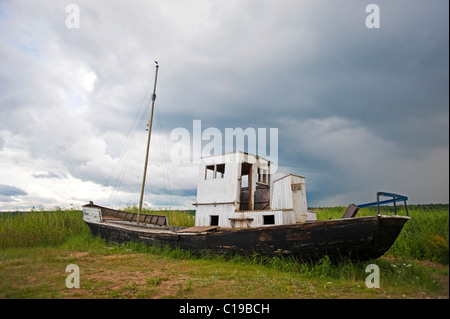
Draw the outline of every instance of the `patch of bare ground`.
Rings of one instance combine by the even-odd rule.
[[[182,274],[178,274],[167,267],[167,260],[156,258],[150,258],[145,254],[111,254],[113,255],[97,256],[96,258],[80,259],[79,264],[80,269],[81,285],[80,289],[69,289],[65,291],[64,298],[168,298],[179,296],[186,284],[186,280]],[[170,266],[175,267],[178,261],[170,260]]]

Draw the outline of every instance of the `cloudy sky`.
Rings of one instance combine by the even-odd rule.
[[[181,141],[170,139],[170,133],[182,127],[194,136],[193,120],[201,120],[201,131],[214,127],[225,135],[226,128],[265,128],[274,154],[266,154],[279,165],[275,176],[291,173],[306,176],[308,206],[343,205],[373,201],[378,190],[408,195],[410,203],[449,203],[449,4],[447,0],[301,1],[228,0],[224,1],[199,0],[97,1],[0,1],[0,210],[62,207],[79,207],[90,200],[103,205],[121,206],[137,204],[145,154],[146,132],[156,59],[160,65],[147,187],[145,201],[148,207],[194,207],[199,163],[175,163],[171,155]],[[367,28],[376,22],[374,11],[365,12],[371,2],[379,7],[379,28]],[[277,139],[269,139],[270,128],[278,131]]]

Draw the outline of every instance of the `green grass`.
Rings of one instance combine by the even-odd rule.
[[[88,228],[82,220],[82,212],[74,210],[66,211],[56,210],[54,211],[34,211],[27,213],[0,213],[0,248],[13,247],[55,246],[63,243],[71,237],[81,235],[89,235],[90,233]]]
[[[155,210],[143,209],[141,214],[158,215],[164,215],[168,217],[168,221],[170,226],[190,227],[195,225],[195,210]],[[128,212],[137,213],[138,211],[138,207],[133,205],[122,210]]]
[[[0,255],[0,298],[203,298],[442,298],[448,298],[448,285],[442,284],[442,278],[448,278],[448,268],[435,268],[422,265],[415,261],[380,259],[358,263],[346,259],[334,264],[326,257],[315,263],[299,263],[290,258],[265,258],[257,255],[248,257],[238,255],[232,256],[195,256],[184,250],[149,247],[140,243],[116,244],[106,243],[100,239],[94,237],[91,242],[69,240],[58,247],[42,247],[10,248],[2,251]],[[80,267],[81,289],[67,289],[64,285],[66,276],[65,267],[72,262]],[[365,268],[370,262],[380,266],[380,289],[368,289],[365,285],[366,273]],[[78,249],[72,249],[72,245],[78,244]]]
[[[274,257],[204,254],[199,256],[185,250],[160,247],[150,247],[140,243],[113,244],[92,236],[87,226],[82,220],[82,212],[74,210],[66,211],[57,210],[26,213],[0,213],[0,298],[229,298],[434,298],[439,297],[448,298],[448,265],[448,241],[448,205],[413,205],[408,208],[412,220],[407,222],[397,241],[384,258],[360,263],[344,259],[334,264],[326,257],[315,263],[301,263],[289,257]],[[82,287],[76,291],[65,288],[65,268],[70,262],[80,266]],[[372,263],[380,267],[380,289],[365,288],[366,266]],[[189,226],[193,224],[194,216],[193,212],[175,212],[169,222],[175,226]],[[318,219],[340,218],[345,211],[344,207],[332,208],[316,208]],[[373,209],[362,209],[358,214],[367,215],[377,214]],[[163,211],[145,211],[152,214],[168,214]]]

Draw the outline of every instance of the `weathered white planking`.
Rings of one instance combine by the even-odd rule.
[[[240,152],[236,152],[218,156],[214,156],[202,159],[198,177],[195,226],[210,226],[218,220],[218,226],[238,228],[293,224],[308,220],[305,185],[304,177],[290,174],[273,183],[273,192],[271,197],[270,210],[253,210],[257,185],[262,182],[270,185],[270,162],[258,156]],[[247,190],[249,210],[241,211],[239,207],[247,207],[247,198],[243,202],[245,206],[240,206],[241,194],[241,188],[248,186],[251,192]],[[243,185],[242,178],[244,166],[249,173],[247,179],[249,185]],[[224,174],[218,173],[225,167]],[[246,166],[242,163],[253,164]],[[265,216],[274,216],[265,219]],[[258,180],[258,171],[260,175]],[[275,222],[266,222],[270,220]]]
[[[101,216],[101,212],[100,208],[92,207],[83,207],[83,220],[87,222],[100,222],[102,221]]]
[[[273,193],[271,203],[271,209],[293,209],[295,213],[295,222],[304,222],[308,219],[307,208],[306,194],[305,185],[305,178],[301,176],[290,174],[278,180],[273,183]]]

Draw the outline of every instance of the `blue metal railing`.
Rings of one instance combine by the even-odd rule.
[[[377,192],[377,201],[375,202],[365,204],[357,205],[360,208],[368,207],[377,205],[377,214],[381,216],[379,207],[380,205],[385,204],[393,203],[395,216],[396,214],[397,216],[397,207],[396,203],[403,200],[407,216],[409,216],[406,201],[409,197],[405,196],[392,193],[382,192]],[[380,196],[388,197],[392,197],[392,199],[380,201]]]

